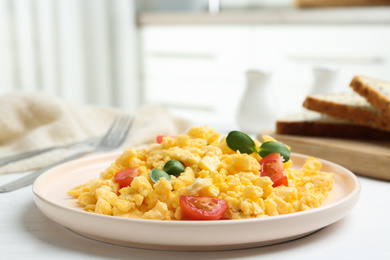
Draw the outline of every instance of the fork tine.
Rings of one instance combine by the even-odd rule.
[[[120,116],[116,116],[114,120],[111,124],[109,128],[102,138],[100,140],[98,143],[98,146],[100,146],[100,144],[108,138],[112,133],[114,129],[114,128],[120,119],[121,118]]]
[[[129,132],[133,125],[135,121],[135,117],[132,117],[131,121],[129,115],[127,115],[124,121],[124,124],[121,132],[119,133],[120,135],[117,139],[116,147],[117,145],[117,147],[121,145],[125,140],[128,135]]]
[[[121,115],[123,116],[118,116],[114,121],[106,135],[103,137],[96,148],[99,150],[103,150],[112,149],[119,147],[124,141],[135,120],[134,116],[131,121],[129,115]]]

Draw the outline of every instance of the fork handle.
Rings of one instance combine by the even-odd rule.
[[[0,166],[16,161],[24,159],[38,155],[42,153],[45,153],[52,150],[56,149],[56,147],[51,147],[49,148],[42,149],[38,151],[36,151],[26,152],[22,154],[20,154],[13,156],[5,157],[0,159]]]
[[[0,166],[2,166],[9,163],[25,159],[44,153],[54,150],[67,148],[74,147],[81,145],[87,145],[92,144],[96,141],[94,137],[91,139],[83,140],[83,141],[65,145],[61,146],[55,146],[27,152],[22,153],[15,155],[0,158]]]
[[[45,167],[35,171],[27,175],[15,180],[0,186],[0,193],[3,193],[15,190],[24,187],[33,183],[37,177],[43,173],[44,172],[58,165],[72,160],[78,158],[91,152],[91,150],[88,150],[71,155],[60,160]]]

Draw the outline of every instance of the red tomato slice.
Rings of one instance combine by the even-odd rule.
[[[114,175],[114,178],[115,182],[119,184],[120,188],[126,187],[131,185],[131,183],[135,177],[139,176],[139,171],[137,167],[132,167],[134,168],[130,168],[122,170],[118,172]]]
[[[262,177],[269,177],[273,182],[273,187],[276,187],[281,185],[288,186],[288,179],[285,170],[283,166],[283,162],[282,158],[279,153],[273,153],[266,156],[260,160],[261,169],[260,172]]]
[[[159,144],[161,144],[163,140],[164,136],[165,137],[167,136],[159,135],[156,137],[156,142]],[[175,136],[174,136],[170,136],[168,137],[175,138]]]
[[[224,200],[216,198],[195,196],[180,195],[180,205],[183,212],[189,219],[194,220],[218,220],[223,216],[227,209],[227,202]]]

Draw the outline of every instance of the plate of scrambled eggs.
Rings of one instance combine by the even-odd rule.
[[[266,154],[261,150],[266,142],[273,149],[277,141],[266,135],[263,142],[248,140],[249,148],[246,153],[233,149],[228,137],[224,137],[208,126],[193,127],[184,135],[160,137],[154,143],[142,148],[130,148],[124,151],[87,157],[58,166],[42,174],[33,184],[34,200],[41,211],[54,221],[84,236],[109,243],[135,247],[168,250],[219,250],[255,247],[287,241],[307,235],[341,219],[353,208],[359,197],[360,185],[355,175],[341,166],[321,159],[294,153],[287,159],[272,150]]]

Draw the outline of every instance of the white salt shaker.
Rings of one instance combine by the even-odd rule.
[[[255,134],[262,130],[274,129],[277,116],[278,106],[277,101],[271,84],[270,86],[271,73],[270,71],[262,70],[250,70],[246,72],[246,88],[239,104],[238,111],[236,119],[241,131],[251,134]]]
[[[313,68],[313,72],[314,80],[312,88],[310,92],[310,93],[315,94],[322,94],[333,93],[337,92],[337,89],[336,82],[339,70],[338,66],[325,65],[321,65]]]

